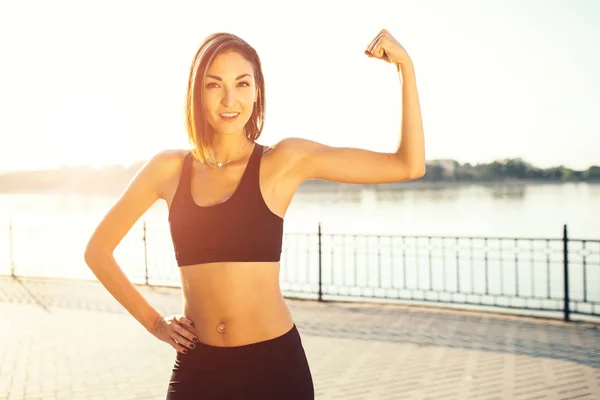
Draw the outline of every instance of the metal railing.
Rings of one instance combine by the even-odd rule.
[[[316,234],[285,233],[282,253],[280,279],[284,296],[312,298],[318,301],[364,299],[423,302],[523,310],[561,312],[567,322],[571,314],[600,316],[600,240],[571,239],[564,224],[562,238],[533,238],[446,236],[360,235],[323,233],[319,224]],[[10,223],[8,237],[10,274],[14,276],[49,276],[46,272],[52,270],[55,276],[72,277],[74,271],[82,272],[83,247],[90,234],[77,234],[68,239],[53,228],[40,235],[40,228],[16,228]],[[134,282],[156,285],[180,285],[168,228],[150,229],[143,220],[118,247],[123,247],[120,257],[127,259],[122,265],[129,265],[127,272]],[[35,261],[35,243],[35,238],[39,242],[53,241],[45,255],[45,261]],[[39,263],[58,259],[59,264],[65,256],[73,257],[69,262],[77,267],[40,268]],[[52,250],[57,257],[48,254]]]

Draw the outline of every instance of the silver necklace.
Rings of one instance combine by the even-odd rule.
[[[248,141],[247,140],[244,144],[238,151],[235,155],[231,157],[227,160],[226,161],[218,162],[215,160],[214,155],[211,150],[212,159],[213,163],[218,167],[221,168],[228,163],[238,156],[243,149],[245,148],[248,143]]]

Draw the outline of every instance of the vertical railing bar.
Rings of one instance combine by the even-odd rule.
[[[484,261],[485,281],[485,292],[486,296],[489,295],[489,277],[488,268],[489,270],[488,261],[489,257],[488,256],[488,237],[484,238]]]
[[[346,250],[347,236],[345,235],[341,235],[341,245],[340,243],[341,251],[341,262],[343,274],[343,285],[347,287],[349,287],[348,280],[347,282],[346,265]]]
[[[419,238],[415,238],[415,265],[416,271],[417,285],[416,290],[421,290],[420,284],[419,257]]]
[[[565,223],[563,226],[563,249],[564,285],[564,321],[570,321],[569,310],[569,282],[568,259],[568,237],[567,226]]]
[[[377,234],[377,251],[378,279],[378,285],[380,289],[383,289],[382,285],[381,272],[381,236]]]
[[[358,272],[357,270],[358,266],[358,262],[357,258],[358,256],[357,247],[358,249],[357,240],[357,235],[353,235],[352,238],[354,244],[353,249],[353,259],[354,279],[354,284],[357,285],[358,283]]]
[[[471,237],[469,238],[470,244],[470,259],[471,279],[470,286],[471,294],[475,295],[474,284],[474,264],[473,245],[473,238]]]
[[[366,261],[364,267],[365,268],[366,282],[364,286],[362,287],[366,290],[369,286],[370,278],[369,270],[370,271],[369,267],[368,266],[371,254],[370,250],[369,241],[369,236],[364,236],[365,242],[365,249]],[[365,293],[363,292],[361,291],[361,293]]]
[[[455,256],[456,260],[457,278],[457,293],[460,293],[460,243],[459,238],[455,238],[455,242],[456,246],[455,249],[456,253]]]
[[[587,304],[587,262],[586,247],[587,241],[583,239],[582,243],[583,261],[583,302]]]
[[[394,255],[395,249],[394,240],[394,236],[390,235],[389,237],[390,255],[390,288],[393,289],[395,288],[394,275],[394,265],[395,267],[394,260]]]
[[[550,258],[550,240],[546,238],[546,247],[547,277],[547,299],[551,299],[551,279]]]
[[[432,291],[433,289],[433,281],[432,260],[432,252],[431,245],[432,239],[430,235],[428,238],[428,247],[427,245],[428,253],[429,274],[429,290]]]
[[[322,233],[321,224],[319,221],[318,228],[318,276],[318,301],[321,302],[323,301],[322,282]]]
[[[515,248],[515,286],[516,296],[518,299],[519,295],[519,282],[518,263],[518,239],[514,238]]]
[[[535,299],[535,267],[534,269],[535,263],[535,257],[534,240],[530,239],[531,262],[531,293],[532,293],[531,297]]]
[[[500,292],[501,296],[504,296],[504,284],[503,263],[503,251],[502,253],[503,247],[503,240],[502,237],[499,241],[499,257],[500,277]]]
[[[402,262],[403,268],[403,287],[406,291],[408,288],[406,282],[406,253],[405,240],[405,236],[401,236],[402,242],[401,240],[402,246],[402,256],[403,264]]]
[[[442,276],[443,280],[442,284],[444,293],[445,292],[447,292],[447,286],[446,282],[447,278],[446,276],[447,272],[446,264],[445,239],[447,238],[441,238],[441,249],[442,257],[441,255],[442,261],[442,268],[443,272]]]

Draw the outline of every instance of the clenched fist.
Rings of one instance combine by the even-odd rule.
[[[412,62],[408,54],[402,45],[384,28],[371,42],[365,51],[366,55],[384,60],[384,61],[398,65],[406,65]]]

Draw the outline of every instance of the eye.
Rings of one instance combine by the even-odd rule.
[[[211,88],[218,87],[218,85],[216,83],[212,82],[207,84],[206,85],[205,87],[209,89]]]
[[[241,87],[248,87],[251,85],[247,82],[243,81],[239,83],[238,86],[241,85],[245,85]]]

